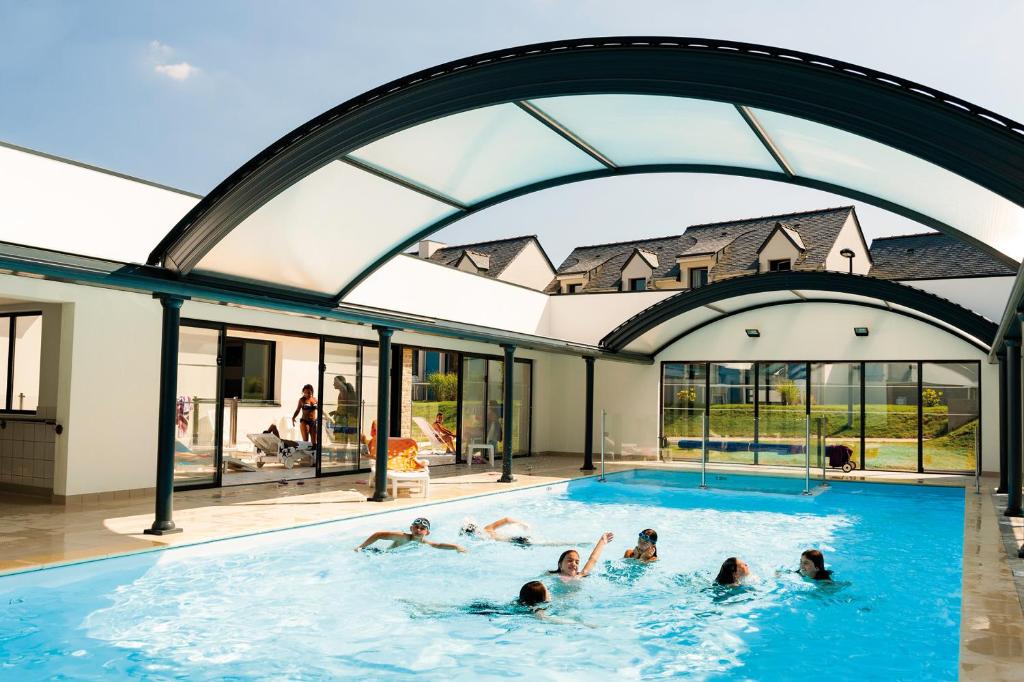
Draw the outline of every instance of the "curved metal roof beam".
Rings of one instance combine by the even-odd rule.
[[[826,272],[809,272],[791,271],[740,277],[717,282],[701,288],[685,291],[665,299],[638,313],[615,328],[600,341],[599,346],[611,351],[622,351],[630,343],[649,331],[685,313],[710,304],[751,294],[792,290],[855,294],[899,305],[935,319],[990,347],[995,339],[997,325],[974,312],[938,296],[906,285],[865,276]],[[798,302],[814,303],[814,299]],[[723,319],[728,313],[714,319]]]
[[[718,101],[783,113],[864,137],[937,165],[1024,208],[1024,125],[942,92],[874,70],[797,51],[729,41],[671,37],[622,37],[578,39],[510,48],[444,64],[388,83],[335,107],[292,131],[235,171],[191,210],[152,251],[149,261],[185,275],[229,232],[279,193],[326,164],[370,142],[426,121],[486,106],[556,96],[606,93],[677,96]],[[880,204],[843,188],[818,186],[822,189]],[[961,236],[947,226],[925,219],[924,223]],[[973,243],[992,253],[994,246],[972,238]],[[726,172],[749,176],[743,169],[729,167]],[[812,187],[817,181],[805,178],[799,183]],[[533,185],[529,192],[553,185]],[[627,172],[623,169],[606,169],[601,172]]]

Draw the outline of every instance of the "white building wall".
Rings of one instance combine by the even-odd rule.
[[[152,249],[198,201],[196,197],[39,154],[0,145],[0,240],[9,242],[126,262],[144,263]],[[97,238],[97,235],[117,235],[113,238]]]
[[[668,297],[680,293],[676,291],[649,291],[644,292],[579,294],[550,296],[546,314],[546,325],[547,335],[556,338],[581,343],[595,345],[609,332],[618,325],[643,310]]]
[[[855,256],[852,261],[853,274],[867,274],[870,269],[869,259],[865,250],[865,245],[856,223],[851,215],[846,221],[826,259],[825,266],[826,270],[847,273],[850,269],[850,262],[839,253],[844,249],[849,249],[854,252]]]
[[[1005,309],[1015,277],[984,277],[935,280],[913,280],[900,283],[935,294],[976,312],[992,321],[999,322]]]
[[[549,261],[536,242],[530,240],[524,248],[506,267],[499,276],[499,280],[542,291],[554,280],[555,272],[552,268]]]
[[[780,231],[776,231],[768,242],[759,254],[759,272],[768,272],[770,269],[770,261],[774,260],[789,259],[792,265],[801,253],[786,236]]]
[[[347,303],[370,306],[444,320],[450,320],[518,332],[545,336],[549,333],[543,324],[544,313],[549,297],[540,292],[431,263],[410,255],[401,255],[389,261],[360,284],[343,300]]]

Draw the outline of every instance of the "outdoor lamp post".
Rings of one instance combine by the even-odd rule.
[[[841,256],[848,259],[849,266],[848,267],[848,274],[852,274],[852,262],[855,256],[856,255],[854,251],[848,248],[845,248],[840,251]]]

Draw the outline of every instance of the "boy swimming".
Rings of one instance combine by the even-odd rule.
[[[410,526],[409,532],[393,531],[379,531],[372,534],[353,551],[360,551],[381,540],[390,540],[393,544],[387,549],[393,549],[411,543],[419,543],[439,549],[452,550],[465,553],[466,549],[456,544],[432,542],[426,539],[430,532],[430,521],[422,516],[414,520]]]

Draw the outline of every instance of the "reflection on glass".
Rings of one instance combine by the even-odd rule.
[[[376,457],[376,452],[369,452],[367,445],[375,426],[377,415],[378,379],[379,375],[379,348],[366,346],[362,350],[362,374],[360,378],[360,413],[359,422],[360,426],[359,451],[362,458],[371,457]],[[370,467],[368,462],[361,461],[360,468]]]
[[[358,469],[359,461],[359,414],[360,396],[357,388],[360,384],[359,369],[359,346],[352,344],[324,342],[324,393],[322,403],[321,473]]]
[[[181,326],[179,336],[176,412],[175,470],[174,478],[175,485],[209,484],[216,481],[216,448],[218,440],[216,419],[217,413],[217,365],[219,334],[218,330]]]
[[[0,409],[11,409],[11,406],[6,404],[6,389],[8,382],[8,369],[9,345],[13,320],[8,317],[0,317]]]
[[[485,414],[485,442],[493,446],[496,459],[500,459],[504,444],[504,430],[503,426],[504,412],[504,365],[502,360],[490,359],[487,363],[487,398]]]
[[[652,164],[702,164],[738,166],[780,172],[779,167],[732,104],[667,96],[608,94],[554,97],[534,100],[530,103],[543,111],[620,166]]]
[[[816,466],[821,466],[820,455],[832,453],[828,466],[840,466],[844,452],[832,446],[845,446],[849,451],[853,468],[860,468],[860,442],[861,420],[860,393],[860,363],[812,363],[811,368],[812,459]],[[820,426],[822,450],[832,447],[831,451],[821,452],[816,445]]]
[[[807,380],[805,363],[760,363],[759,404],[758,461],[764,464],[790,466],[805,466]]]
[[[755,433],[754,404],[755,399],[754,382],[754,363],[711,363],[709,368],[710,378],[710,406],[708,460],[714,462],[755,463],[754,446]]]
[[[514,188],[551,178],[579,172],[600,169],[605,167],[514,104],[500,104],[443,117],[394,133],[349,153],[354,158],[468,204],[477,202]]]
[[[664,439],[663,455],[670,459],[694,459],[699,461],[701,456],[703,432],[702,421],[706,406],[706,385],[707,367],[706,363],[665,363],[663,367],[662,390],[662,432]]]
[[[865,468],[870,469],[918,471],[918,384],[917,363],[909,362],[894,363],[865,363]]]
[[[513,455],[524,455],[529,454],[530,448],[531,402],[531,364],[524,362],[514,362],[513,398],[514,399],[512,445]]]
[[[402,370],[409,373],[411,380],[411,423],[403,424],[403,435],[407,432],[418,441],[420,455],[430,455],[431,465],[453,463],[455,459],[456,439],[458,431],[457,414],[459,385],[458,380],[458,354],[406,347],[403,352],[409,357]]]
[[[979,363],[923,363],[922,372],[923,441],[924,470],[936,471],[971,472],[975,470],[978,444],[977,440],[980,415],[979,404]]]
[[[12,385],[11,408],[15,410],[35,411],[38,406],[38,394],[40,382],[40,366],[42,331],[42,315],[29,315],[15,317],[15,360]]]
[[[462,436],[461,443],[463,459],[467,459],[471,454],[470,445],[480,443],[486,443],[487,425],[486,417],[487,411],[487,360],[483,358],[464,356],[463,361],[462,404],[462,418],[460,429]]]

